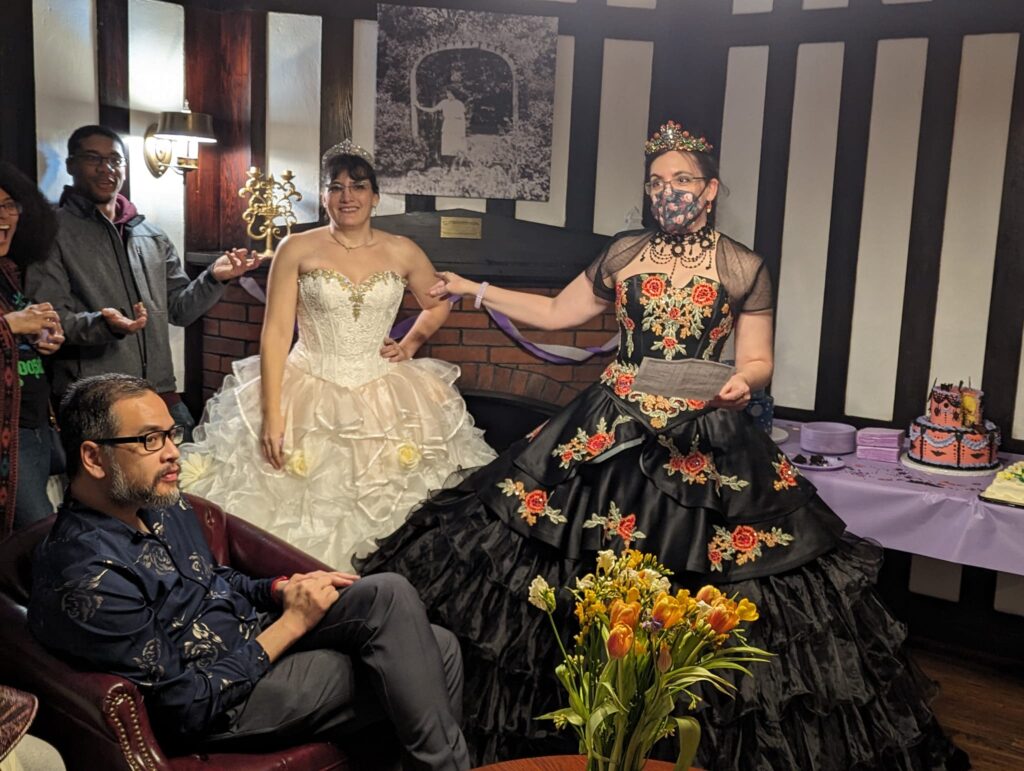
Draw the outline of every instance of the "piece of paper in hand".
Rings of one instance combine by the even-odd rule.
[[[716,396],[735,371],[734,367],[716,362],[693,359],[671,361],[644,357],[632,384],[634,390],[657,395],[706,401]]]

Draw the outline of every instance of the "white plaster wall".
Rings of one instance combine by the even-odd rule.
[[[142,153],[143,137],[148,126],[157,122],[161,111],[181,110],[184,98],[184,9],[180,6],[154,0],[128,0],[129,37],[129,84],[130,132],[126,139],[129,155],[129,174],[132,200],[147,220],[163,229],[177,249],[183,261],[185,227],[183,178],[175,171],[167,171],[161,178],[154,178],[146,167]],[[171,326],[170,337],[172,356],[178,389],[184,389],[184,330]],[[200,150],[199,162],[204,161]]]
[[[279,177],[287,168],[294,172],[296,188],[304,197],[293,207],[299,222],[316,221],[319,216],[319,179],[321,88],[321,44],[322,24],[320,16],[276,13],[268,13],[267,97],[266,121],[267,167],[264,171]]]
[[[37,170],[40,187],[46,196],[56,202],[64,185],[71,183],[65,167],[67,137],[77,126],[97,123],[99,114],[96,57],[95,0],[32,0],[37,152]]]

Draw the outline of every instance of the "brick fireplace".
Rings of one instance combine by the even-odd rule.
[[[455,306],[447,322],[417,354],[455,363],[463,370],[457,385],[463,391],[482,391],[536,400],[549,405],[563,405],[598,378],[611,355],[598,356],[581,365],[556,365],[543,362],[519,347],[494,324],[486,312]],[[194,335],[190,343],[199,342],[202,357],[189,356],[189,362],[201,362],[202,399],[204,403],[220,386],[234,361],[258,353],[264,304],[235,283],[226,289],[223,299],[203,318],[201,340]],[[524,329],[526,336],[534,342],[585,347],[603,344],[617,331],[614,314],[610,311],[572,331],[547,331]],[[414,298],[407,293],[398,318],[414,315],[418,309]],[[556,289],[523,287],[527,291],[553,295]],[[265,289],[266,269],[254,276],[258,284]]]

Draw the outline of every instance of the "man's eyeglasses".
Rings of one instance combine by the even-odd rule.
[[[169,429],[152,431],[143,435],[128,437],[115,437],[91,440],[98,444],[105,445],[111,445],[131,443],[143,444],[147,452],[155,452],[163,448],[168,438],[176,446],[182,445],[185,434],[184,426],[176,424]]]
[[[355,193],[361,193],[371,190],[371,183],[366,180],[361,180],[346,185],[339,183],[331,183],[327,188],[327,192],[332,195],[336,195],[340,194],[347,189],[348,190]]]
[[[695,182],[708,179],[705,177],[696,177],[683,173],[674,175],[671,179],[667,181],[657,177],[652,178],[644,185],[644,189],[647,194],[658,195],[664,191],[667,186],[671,186],[676,192],[681,192],[692,190]]]
[[[113,170],[118,170],[123,168],[126,164],[126,159],[117,154],[106,156],[91,152],[84,152],[73,155],[72,158],[97,169],[104,166]]]
[[[23,211],[23,206],[12,198],[1,203],[0,204],[0,211],[10,217],[18,217]]]

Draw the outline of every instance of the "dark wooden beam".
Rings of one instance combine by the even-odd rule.
[[[130,131],[129,100],[129,37],[127,0],[96,0],[97,54],[98,95],[99,99],[99,123],[125,135]]]
[[[764,258],[774,280],[776,295],[781,261],[781,253],[790,150],[790,144],[798,46],[794,45],[771,46],[769,54],[762,136],[754,249]]]
[[[352,137],[353,95],[354,20],[348,18],[324,17],[322,23],[321,46],[321,100],[320,123],[320,154],[339,142]],[[324,212],[321,205],[320,213],[323,220]]]
[[[199,170],[188,174],[186,214],[187,221],[186,250],[191,251],[209,249],[214,250],[249,243],[241,216],[248,203],[237,195],[246,180],[246,170],[252,165],[265,165],[266,14],[258,12],[222,13],[187,7],[185,16],[186,92],[193,110],[212,114],[218,143],[201,149]]]
[[[249,11],[222,13],[186,5],[185,22],[186,94],[194,111],[212,114],[217,144],[204,146],[200,154],[199,169],[189,173],[186,182],[186,251],[207,250],[215,251],[251,243],[242,216],[248,202],[237,195],[245,182],[247,169],[253,164],[265,168],[266,146],[265,135],[267,48],[267,22],[265,13]],[[201,413],[203,336],[201,324],[194,324],[186,330],[186,353],[185,400],[195,414]]]
[[[844,415],[861,226],[877,48],[875,40],[846,43],[844,55],[835,166],[816,386],[815,412],[836,419]]]
[[[571,139],[569,147],[565,225],[567,229],[591,233],[593,228],[598,147],[598,128],[599,124],[604,42],[603,38],[592,36],[585,38],[576,38],[574,45],[573,84],[571,103]]]
[[[0,25],[0,158],[13,164],[35,181],[37,176],[34,61],[33,48],[32,0],[6,0]]]
[[[948,33],[929,40],[911,221],[893,417],[896,425],[907,425],[921,413],[930,387],[929,380],[939,278],[939,265],[942,248],[962,48],[962,35]]]
[[[353,112],[353,76],[354,24],[352,19],[329,17],[323,19],[321,45],[321,102],[320,125],[320,154],[335,144],[351,137]]]

